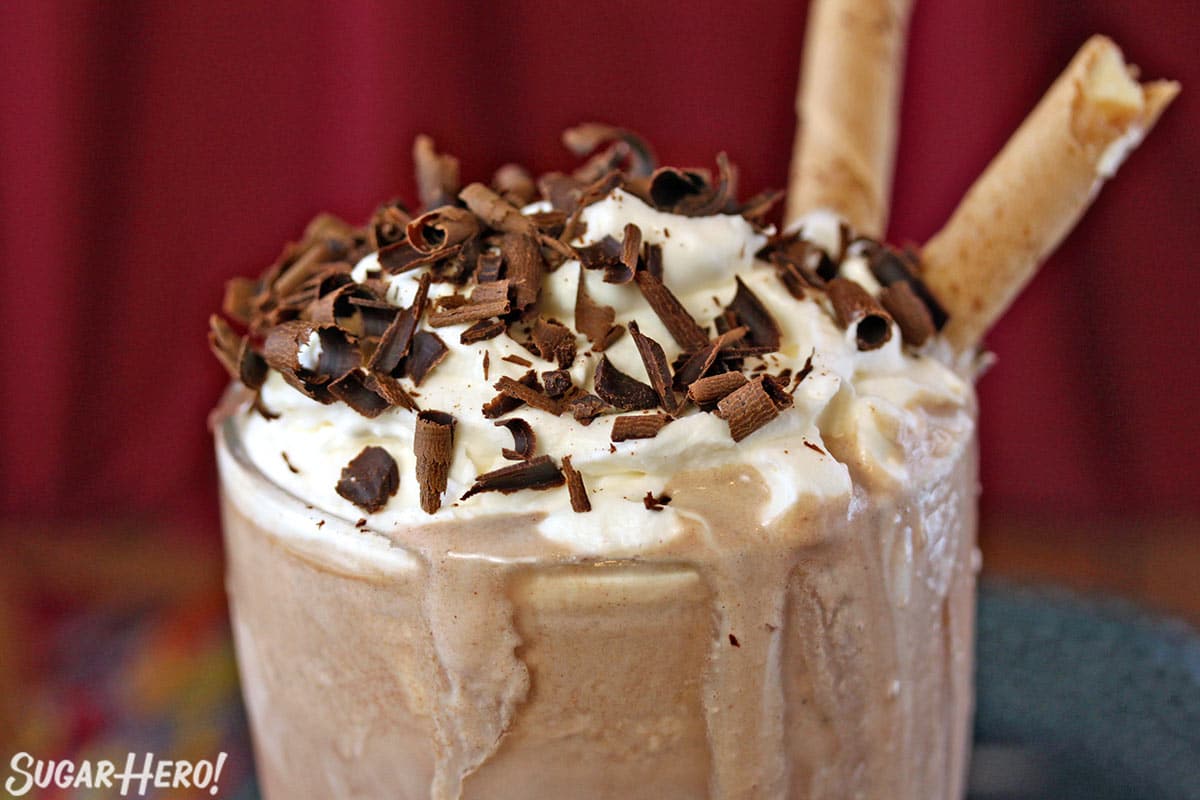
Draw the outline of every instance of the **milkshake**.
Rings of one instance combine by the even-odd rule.
[[[610,126],[585,124],[563,138],[585,161],[574,173],[534,176],[510,164],[488,181],[461,186],[456,162],[422,137],[414,149],[422,209],[388,202],[360,229],[323,215],[258,280],[233,281],[209,341],[236,381],[213,419],[220,473],[231,615],[262,787],[266,798],[716,798],[961,798],[971,718],[977,476],[975,378],[981,313],[1000,313],[955,291],[939,296],[944,263],[879,242],[870,213],[857,219],[827,191],[816,208],[793,203],[783,229],[767,222],[774,194],[738,201],[735,170],[722,153],[714,171],[661,167],[640,137]],[[1128,116],[1140,135],[1154,119]]]

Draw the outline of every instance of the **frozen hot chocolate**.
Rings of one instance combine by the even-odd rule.
[[[415,150],[422,210],[385,203],[362,229],[322,216],[257,280],[234,280],[209,338],[237,384],[215,417],[233,624],[263,789],[268,798],[888,798],[961,798],[970,720],[976,478],[974,375],[976,344],[1012,292],[981,300],[955,258],[1004,265],[1019,283],[1067,229],[1053,214],[1025,225],[1017,254],[977,206],[995,200],[1006,174],[1037,162],[1045,135],[1020,132],[921,258],[863,234],[881,231],[887,198],[843,203],[857,185],[885,186],[890,155],[862,157],[872,180],[848,182],[836,167],[806,179],[821,191],[796,193],[784,231],[766,222],[776,195],[737,200],[735,171],[722,154],[715,173],[660,167],[639,137],[605,125],[581,125],[563,138],[586,161],[575,173],[533,176],[509,164],[488,183],[459,184],[457,164],[421,138]],[[1138,86],[1106,39],[1088,44],[1032,119],[1060,134],[1062,107],[1082,114],[1097,137],[1071,156],[1069,180],[1096,184],[1111,172],[1113,142],[1129,150],[1171,98],[1165,85]],[[846,153],[818,157],[831,138],[803,138],[797,165],[850,164]],[[864,35],[899,37],[904,20],[881,26],[864,17]],[[1057,209],[1077,216],[1091,195],[1074,194]],[[972,232],[990,248],[975,255],[959,244]],[[892,146],[887,135],[853,139],[867,149]],[[816,10],[826,26],[853,18]],[[805,65],[819,89],[823,67]]]

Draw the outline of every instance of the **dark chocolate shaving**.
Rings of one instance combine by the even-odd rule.
[[[564,369],[546,371],[542,373],[542,381],[547,395],[553,398],[560,398],[567,394],[573,387],[572,379],[569,372]]]
[[[515,233],[507,233],[501,239],[500,246],[506,266],[506,276],[513,290],[511,294],[513,310],[523,311],[533,306],[537,301],[545,268],[545,263],[536,239],[526,235]]]
[[[549,202],[554,210],[562,211],[567,214],[571,214],[576,210],[581,190],[584,184],[568,175],[556,172],[541,175],[537,181],[538,188],[542,198]]]
[[[532,407],[556,415],[561,414],[561,407],[558,401],[546,395],[541,389],[534,372],[530,370],[519,381],[503,375],[494,385],[501,395],[506,395]],[[485,416],[489,416],[485,405]]]
[[[476,283],[483,284],[499,281],[503,262],[503,253],[497,248],[486,250],[479,255],[475,273]]]
[[[448,413],[430,410],[420,412],[415,423],[413,445],[414,449],[416,477],[420,488],[420,505],[427,514],[434,514],[441,505],[441,497],[447,486],[449,470],[453,455],[453,439],[456,420]]]
[[[538,315],[532,330],[532,343],[537,353],[542,359],[556,362],[561,369],[568,369],[575,361],[577,344],[574,333],[563,324],[555,320],[547,320]]]
[[[648,490],[643,499],[643,503],[646,509],[650,511],[659,512],[663,511],[666,506],[670,503],[672,498],[665,494],[660,494],[656,496]]]
[[[465,500],[481,492],[498,491],[505,494],[527,489],[547,489],[563,485],[565,479],[559,467],[553,463],[549,456],[544,455],[533,459],[491,471],[477,476],[475,483],[460,499]]]
[[[670,369],[663,349],[659,343],[641,333],[635,321],[630,321],[629,330],[644,366],[651,386],[655,391],[664,410],[672,416],[678,414],[679,406],[673,390]]]
[[[520,356],[514,354],[510,354],[503,357],[501,360],[527,368],[532,366],[533,362]]]
[[[901,253],[889,247],[877,245],[871,250],[868,263],[877,280],[885,287],[901,282],[909,284],[912,291],[925,306],[936,330],[941,330],[948,318],[948,314],[939,303],[919,276],[919,263],[916,255],[908,251]]]
[[[635,276],[635,280],[646,300],[680,347],[687,352],[701,349],[709,343],[709,337],[669,289],[664,285],[660,279],[647,271],[640,271]]]
[[[510,393],[502,392],[482,406],[483,416],[490,419],[495,419],[526,404],[524,400]],[[517,381],[522,385],[536,392],[540,388],[538,382],[536,374],[533,370],[529,370]]]
[[[514,440],[513,448],[502,448],[502,454],[504,458],[516,461],[528,460],[533,457],[536,446],[536,437],[529,423],[524,419],[513,417],[508,419],[494,422],[494,426],[507,428],[512,435]]]
[[[610,437],[612,442],[619,442],[630,440],[654,438],[662,428],[671,421],[671,417],[661,413],[640,415],[630,414],[615,417]]]
[[[532,203],[537,197],[537,187],[532,176],[523,166],[510,163],[502,166],[495,172],[492,182],[492,187],[505,202],[519,208]]]
[[[420,277],[413,301],[409,307],[400,311],[381,337],[379,343],[367,364],[369,370],[376,373],[394,375],[403,358],[408,354],[417,326],[426,306],[430,281],[429,273],[423,273]]]
[[[732,314],[738,324],[746,326],[748,330],[746,340],[752,347],[768,347],[772,351],[779,349],[781,338],[781,332],[778,324],[756,295],[745,284],[739,276],[735,277],[737,287],[735,295],[725,311]]]
[[[328,385],[329,392],[336,398],[344,402],[360,415],[369,418],[376,418],[392,405],[386,397],[376,392],[372,386],[368,386],[361,371],[353,370]]]
[[[397,379],[389,375],[376,373],[368,373],[364,379],[364,385],[373,392],[387,400],[390,405],[402,407],[409,410],[418,410],[418,406],[412,396],[408,393]]]
[[[584,426],[590,425],[606,408],[606,404],[600,398],[593,394],[585,394],[568,401],[567,405],[574,419]]]
[[[709,191],[708,177],[698,170],[681,170],[673,167],[665,166],[655,170],[651,176],[649,191],[652,202],[657,209],[674,212],[686,199],[704,195]]]
[[[448,205],[430,211],[410,222],[407,227],[407,239],[414,248],[424,253],[433,253],[457,245],[478,234],[480,230],[478,218],[470,210]]]
[[[703,408],[716,403],[725,397],[748,383],[748,379],[740,372],[728,372],[702,378],[691,383],[688,389],[688,395],[691,400]]]
[[[911,283],[907,281],[898,281],[883,287],[880,293],[879,300],[884,309],[889,313],[896,322],[905,343],[915,347],[923,345],[936,331],[933,319],[928,308],[917,295]]]
[[[478,321],[501,316],[509,313],[511,305],[507,296],[508,290],[508,280],[478,285],[469,299],[460,295],[443,296],[434,301],[428,324],[435,328]]]
[[[727,351],[733,344],[742,340],[748,332],[748,328],[740,326],[725,331],[700,349],[684,358],[676,367],[673,383],[674,389],[686,392],[691,383],[708,374],[723,351]]]
[[[591,511],[591,504],[580,472],[573,467],[570,456],[564,456],[562,460],[562,469],[568,490],[573,511],[577,513],[583,513]]]
[[[781,396],[787,397],[772,380],[765,376],[759,376],[726,396],[718,402],[717,415],[727,421],[733,441],[740,441],[768,423],[778,415],[783,402],[790,404],[790,396],[785,402]]]
[[[342,469],[340,478],[335,488],[338,494],[368,513],[374,513],[382,509],[398,490],[400,477],[396,462],[386,450],[377,446],[367,446]]]
[[[628,223],[624,226],[620,262],[627,268],[631,280],[633,274],[637,269],[642,247],[642,234],[640,229],[635,223]]]
[[[602,145],[612,142],[617,142],[626,146],[630,162],[627,172],[631,177],[641,177],[648,176],[654,171],[657,160],[648,143],[636,134],[624,129],[601,123],[584,123],[563,131],[562,142],[574,155],[582,157],[592,152]]]
[[[262,386],[267,374],[268,366],[264,359],[251,348],[248,339],[239,335],[220,317],[213,315],[210,319],[209,345],[212,351],[233,379],[238,380],[249,389],[256,391]]]
[[[575,304],[575,324],[577,329],[586,336],[591,343],[593,352],[602,352],[621,336],[624,330],[622,326],[614,324],[615,312],[612,307],[597,303],[591,296],[587,288],[584,269],[581,265],[579,274]]]
[[[625,410],[638,410],[655,408],[659,403],[659,397],[653,388],[622,372],[610,363],[607,356],[602,355],[594,374],[594,382],[596,394],[607,403],[617,408]]]
[[[432,209],[452,204],[459,189],[459,161],[450,155],[435,153],[433,138],[423,134],[414,139],[413,154],[416,181],[421,202],[425,209]]]
[[[466,345],[475,343],[493,338],[504,332],[506,325],[502,320],[496,319],[480,320],[460,334],[460,343]]]
[[[404,362],[405,373],[411,378],[416,386],[420,385],[434,367],[447,357],[449,349],[442,339],[436,334],[429,331],[421,330],[414,335],[409,353]]]
[[[508,202],[495,192],[481,183],[472,183],[459,192],[459,197],[472,212],[481,219],[490,229],[506,233],[521,235],[535,240],[539,233],[534,223],[521,213],[520,209]]]
[[[401,201],[394,199],[377,208],[367,226],[368,242],[371,250],[378,250],[403,240],[406,235],[406,228],[412,217],[409,211]]]
[[[844,278],[836,278],[828,282],[826,289],[838,322],[846,329],[854,325],[858,349],[864,351],[876,349],[884,345],[891,337],[891,326],[892,318],[884,308],[858,283]]]

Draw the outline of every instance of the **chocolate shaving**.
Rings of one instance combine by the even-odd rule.
[[[647,271],[640,271],[635,276],[635,280],[646,300],[680,347],[685,351],[694,351],[705,347],[709,342],[709,337],[680,302],[658,277]]]
[[[420,488],[420,507],[428,514],[436,513],[441,504],[441,496],[447,487],[449,470],[453,455],[453,441],[456,419],[448,413],[430,410],[419,412],[415,425],[413,444],[414,449],[416,477]]]
[[[532,344],[538,355],[544,360],[555,361],[561,369],[569,368],[575,360],[577,344],[574,333],[563,324],[555,320],[548,320],[538,316],[532,330]]]
[[[843,328],[854,326],[858,349],[864,351],[877,349],[885,344],[891,337],[891,326],[892,318],[884,308],[859,284],[851,280],[843,278],[836,278],[828,282],[826,290],[838,321]]]
[[[915,295],[925,306],[936,330],[940,330],[948,319],[948,315],[918,275],[919,267],[916,256],[908,252],[898,253],[893,248],[876,245],[870,253],[868,262],[873,274],[882,285],[887,287],[897,283],[907,283]]]
[[[652,492],[648,491],[643,499],[643,503],[646,509],[655,512],[661,512],[670,503],[672,498],[665,494],[661,494],[656,497]]]
[[[707,193],[709,189],[707,177],[701,171],[689,170],[682,170],[672,167],[666,166],[656,169],[651,175],[649,193],[653,204],[657,209],[665,211],[675,211],[686,199]]]
[[[649,176],[653,172],[657,160],[648,143],[636,134],[624,129],[601,123],[584,123],[564,131],[562,135],[563,144],[577,156],[585,156],[604,144],[615,141],[626,145],[628,154],[630,158],[629,175],[635,177]]]
[[[616,340],[625,331],[622,326],[614,324],[615,311],[612,307],[597,303],[591,296],[587,289],[584,268],[581,264],[579,275],[575,304],[575,327],[591,341],[593,351],[602,352]]]
[[[555,398],[559,398],[567,394],[573,387],[572,379],[568,371],[564,369],[546,371],[542,373],[542,381],[548,396]]]
[[[614,169],[591,183],[584,186],[580,189],[575,209],[567,219],[561,236],[563,240],[570,241],[582,234],[581,212],[588,206],[604,199],[616,188],[622,185],[624,179],[621,172]]]
[[[741,373],[733,371],[701,378],[691,383],[688,389],[688,397],[702,408],[712,405],[748,383],[748,379]]]
[[[504,458],[516,461],[528,460],[532,458],[536,447],[536,437],[529,423],[523,419],[515,417],[494,422],[494,426],[507,428],[513,436],[514,442],[513,448],[502,448],[502,454]]]
[[[502,320],[496,319],[480,320],[460,334],[460,344],[467,345],[494,338],[505,330],[506,326]]]
[[[255,300],[261,290],[260,282],[243,277],[235,277],[227,282],[222,304],[222,312],[244,325],[249,325],[256,312],[256,305]]]
[[[685,356],[681,362],[677,362],[673,383],[674,388],[680,391],[686,391],[689,385],[708,373],[720,355],[729,350],[733,343],[740,341],[748,333],[748,328],[740,326],[725,331],[694,353]]]
[[[815,355],[815,348],[810,353],[800,371],[797,372],[792,382],[792,391],[813,371],[813,359]]]
[[[652,387],[656,393],[662,406],[667,413],[673,416],[677,414],[679,409],[678,402],[674,394],[671,375],[664,351],[659,343],[641,333],[635,321],[630,321],[629,330],[644,366]]]
[[[387,400],[390,405],[402,407],[409,410],[418,410],[418,406],[412,396],[408,393],[397,379],[389,375],[377,373],[368,373],[364,379],[364,385],[373,392]]]
[[[923,345],[936,331],[935,324],[929,309],[917,295],[911,283],[907,281],[899,281],[883,287],[880,293],[879,300],[884,309],[893,317],[899,327],[904,343],[916,347]]]
[[[562,467],[573,511],[577,513],[583,513],[591,511],[591,504],[580,472],[573,467],[570,456],[564,456],[562,460]]]
[[[498,281],[503,264],[503,255],[499,249],[490,249],[481,253],[477,260],[475,275],[477,284],[484,284]]]
[[[339,495],[368,513],[374,513],[382,509],[398,490],[400,477],[396,462],[386,450],[377,446],[367,446],[343,468],[335,489]]]
[[[533,459],[491,471],[477,476],[475,483],[460,499],[465,500],[472,496],[483,492],[496,491],[507,494],[524,489],[547,489],[563,485],[565,479],[559,467],[553,463],[549,456],[544,455]]]
[[[541,287],[542,278],[545,270],[545,263],[536,239],[519,233],[507,233],[501,238],[500,247],[507,267],[506,276],[513,290],[512,295],[512,309],[524,311],[536,303]]]
[[[571,214],[576,210],[583,183],[569,176],[556,172],[541,175],[537,181],[538,188],[542,198],[549,202],[554,210],[562,211],[567,214]]]
[[[295,373],[307,379],[316,379],[322,383],[337,379],[360,365],[361,357],[357,347],[346,334],[334,327],[317,327],[305,320],[281,324],[271,330],[264,344],[264,357],[269,365],[284,374]],[[307,346],[314,331],[319,335],[320,353],[315,369],[307,370],[300,366],[299,355],[301,347]]]
[[[444,296],[434,301],[434,306],[429,315],[429,326],[436,328],[483,320],[504,315],[510,312],[510,303],[507,296],[508,280],[479,285],[469,299],[459,295]]]
[[[637,269],[642,247],[642,234],[640,229],[635,223],[628,223],[624,226],[620,262],[628,269],[631,279],[633,274]]]
[[[567,405],[574,419],[584,426],[590,425],[605,409],[606,405],[600,398],[593,394],[585,394],[568,401]]]
[[[421,202],[425,209],[432,209],[453,204],[459,188],[459,161],[450,155],[435,153],[433,138],[423,134],[414,139],[413,154],[416,181]]]
[[[827,455],[826,451],[819,446],[805,439],[803,442],[804,446],[822,455]]]
[[[420,252],[429,253],[445,250],[479,234],[480,228],[478,219],[471,211],[455,206],[446,205],[428,212],[410,222],[407,227],[407,238],[411,245]]]
[[[534,223],[521,213],[520,209],[508,202],[495,192],[481,183],[472,183],[459,192],[459,199],[491,229],[511,234],[518,234],[535,240],[539,233]]]
[[[483,416],[490,419],[495,419],[520,407],[525,404],[524,400],[509,393],[502,392],[482,406]],[[539,388],[536,374],[533,370],[529,370],[517,381],[522,385],[536,392]]]
[[[659,403],[659,397],[653,388],[622,372],[610,363],[606,355],[602,355],[594,374],[594,382],[596,394],[607,403],[617,408],[625,410],[638,410],[655,408]]]
[[[614,420],[610,438],[614,443],[629,440],[654,438],[662,428],[672,420],[670,416],[660,413],[637,415],[632,414],[616,416]]]
[[[519,381],[503,375],[494,385],[501,395],[506,395],[532,407],[556,415],[562,412],[559,402],[543,393],[534,372],[530,370]],[[490,416],[485,405],[484,416]],[[488,405],[497,402],[493,400]]]
[[[765,376],[759,376],[726,396],[718,402],[717,415],[727,421],[733,441],[740,441],[768,423],[779,415],[780,407],[790,403],[790,397],[780,390],[773,380]]]
[[[388,399],[375,391],[372,387],[367,385],[362,372],[358,370],[353,370],[328,385],[329,392],[336,398],[344,402],[360,415],[369,418],[376,418],[391,405]],[[378,386],[377,382],[373,385]]]
[[[367,226],[368,242],[372,250],[379,250],[403,240],[406,235],[406,227],[413,217],[401,201],[394,199],[377,208]]]
[[[265,360],[251,348],[248,339],[239,335],[220,317],[213,315],[210,319],[209,345],[212,351],[233,379],[238,380],[249,389],[256,391],[262,386],[267,374],[268,366]]]
[[[414,335],[409,353],[404,362],[405,373],[411,378],[416,386],[420,386],[431,370],[447,357],[449,349],[442,339],[434,333],[422,330]]]
[[[532,367],[532,362],[524,358],[513,354],[503,356],[501,360],[521,366],[526,367]]]
[[[754,347],[769,347],[772,352],[780,347],[781,332],[777,323],[758,298],[746,285],[739,276],[735,277],[737,287],[735,296],[725,310],[733,315],[739,325],[748,327],[747,341]]]
[[[502,166],[495,172],[492,182],[492,187],[504,201],[519,208],[532,203],[537,197],[537,187],[530,173],[520,165],[510,163]]]
[[[784,192],[780,190],[767,190],[758,194],[744,202],[738,209],[738,213],[753,224],[763,225],[767,216],[771,210],[784,196]]]

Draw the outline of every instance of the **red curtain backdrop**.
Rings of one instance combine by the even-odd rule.
[[[792,108],[806,10],[804,3],[608,0],[602,3],[242,2],[6,2],[0,10],[5,42],[0,54],[0,326],[4,391],[0,425],[3,514],[8,521],[174,514],[212,525],[215,484],[205,417],[225,379],[205,347],[206,316],[218,306],[225,279],[260,271],[315,212],[328,209],[360,222],[389,195],[413,196],[409,144],[423,130],[462,159],[464,176],[483,178],[509,159],[547,170],[572,163],[557,141],[561,128],[593,118],[640,130],[669,164],[709,164],[721,148],[741,167],[743,193],[784,185],[794,123]],[[984,498],[992,508],[1097,513],[1198,510],[1199,374],[1196,343],[1198,184],[1196,33],[1200,6],[1181,0],[1008,0],[921,0],[913,23],[891,237],[900,242],[928,237],[1089,33],[1110,33],[1147,75],[1183,79],[1184,94],[989,340],[1000,361],[982,381]]]

